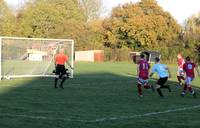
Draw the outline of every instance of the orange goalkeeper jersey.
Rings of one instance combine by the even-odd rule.
[[[55,61],[56,65],[60,64],[58,65],[64,65],[66,61],[67,63],[68,59],[68,56],[64,55],[66,54],[60,53],[56,55],[55,57]]]

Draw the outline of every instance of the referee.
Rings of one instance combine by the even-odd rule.
[[[66,71],[65,64],[66,63],[72,68],[70,64],[68,62],[68,56],[64,54],[64,49],[60,49],[58,54],[56,55],[55,56],[55,66],[56,70],[55,72],[56,76],[55,80],[54,87],[57,88],[57,85],[58,79],[62,79],[62,80],[59,86],[60,88],[64,89],[63,84],[68,76]]]

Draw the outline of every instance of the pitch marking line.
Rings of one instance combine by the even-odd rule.
[[[154,112],[142,114],[135,115],[129,116],[112,117],[108,118],[105,118],[97,119],[89,122],[102,122],[111,121],[120,120],[131,119],[139,117],[146,117],[155,115],[164,114],[170,113],[173,112],[177,112],[182,111],[195,109],[200,108],[200,105],[195,105],[197,106],[187,107],[179,108],[175,109],[171,109],[163,111],[158,112]]]
[[[130,119],[143,117],[147,117],[161,114],[165,114],[173,112],[178,112],[188,110],[196,109],[200,108],[200,105],[195,105],[197,106],[186,107],[174,109],[164,110],[166,111],[153,112],[142,114],[135,115],[129,116],[110,117],[106,118],[101,118],[93,120],[79,120],[73,119],[67,118],[69,119],[63,118],[58,118],[42,116],[38,116],[24,115],[18,115],[6,113],[5,114],[1,113],[0,116],[7,117],[17,117],[33,119],[40,120],[49,120],[53,121],[57,120],[73,122],[77,122],[92,123],[96,123],[109,121],[124,120]]]

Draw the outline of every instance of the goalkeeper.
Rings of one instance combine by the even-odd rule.
[[[54,87],[57,88],[57,85],[58,79],[62,79],[62,80],[59,86],[60,88],[64,89],[63,84],[65,81],[67,77],[68,79],[68,75],[66,71],[65,64],[66,63],[72,68],[68,61],[68,56],[64,54],[64,49],[60,49],[58,54],[56,55],[55,56],[55,69],[56,67],[55,72],[56,76],[55,80]]]

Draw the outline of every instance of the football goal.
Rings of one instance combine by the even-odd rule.
[[[54,61],[54,57],[55,55],[61,48],[65,50],[65,54],[68,56],[69,60],[69,64],[73,67],[74,47],[74,40],[68,39],[53,39],[35,38],[31,38],[11,37],[0,37],[0,54],[1,52],[0,61],[0,79],[4,78],[11,79],[9,78],[30,77],[54,77],[53,71],[55,68]],[[68,77],[73,78],[73,71],[67,64],[66,67],[68,69],[70,76]]]

